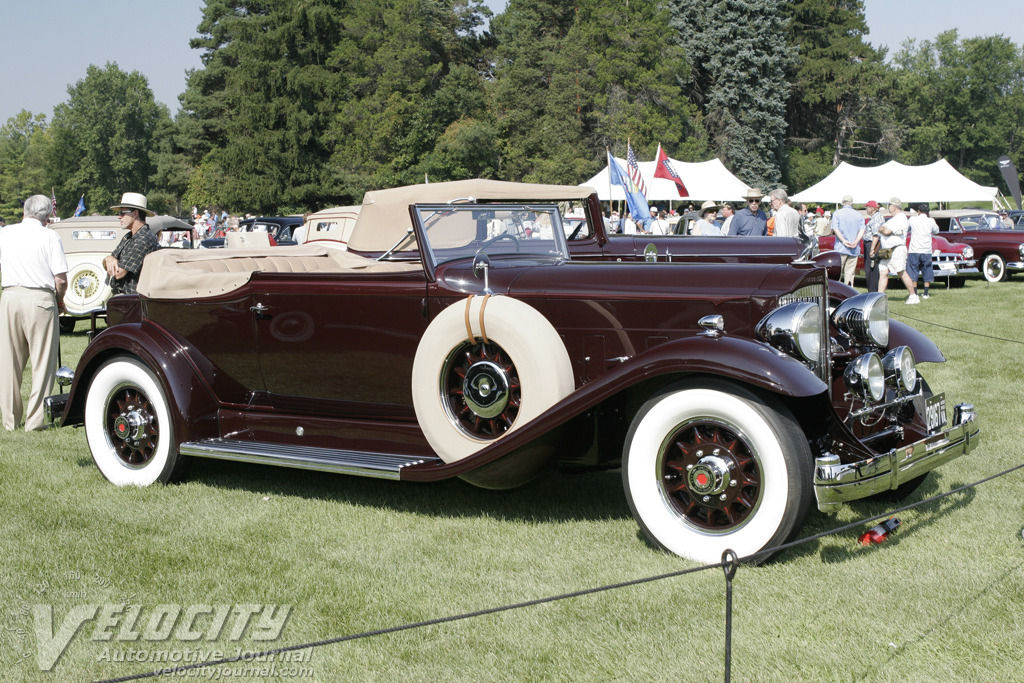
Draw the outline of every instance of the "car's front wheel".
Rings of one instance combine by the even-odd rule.
[[[647,401],[633,420],[624,448],[623,479],[628,503],[642,530],[653,543],[669,551],[699,562],[710,563],[719,561],[725,548],[744,556],[785,543],[800,527],[812,497],[812,458],[806,439],[795,419],[783,405],[761,399],[745,389],[726,382],[711,380],[674,386]]]
[[[992,283],[1000,282],[1006,278],[1006,266],[1005,261],[999,254],[991,253],[985,256],[983,262],[982,271],[986,280]]]
[[[150,369],[134,357],[118,356],[106,362],[92,378],[87,391],[85,409],[85,426],[87,439],[94,461],[105,478],[119,486],[130,485],[145,486],[155,482],[166,483],[179,473],[186,459],[178,454],[171,413],[171,405],[160,382]]]

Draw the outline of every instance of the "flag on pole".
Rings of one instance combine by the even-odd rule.
[[[86,209],[84,202],[84,193],[80,198],[80,200],[74,214],[74,218],[80,216]]]
[[[629,141],[627,139],[627,166],[629,177],[633,182],[638,191],[646,198],[647,191],[646,186],[642,178],[634,152]]]
[[[682,180],[674,168],[670,160],[659,143],[655,171],[653,177],[670,180],[676,185],[678,193],[680,197],[688,197],[689,193]]]
[[[52,199],[51,217],[57,218],[57,203],[54,191],[51,187],[51,201]]]
[[[645,197],[619,165],[616,159],[608,152],[609,175],[610,183],[624,187],[628,209],[633,220],[638,224],[649,217],[650,209]]]

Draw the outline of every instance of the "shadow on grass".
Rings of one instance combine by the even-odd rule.
[[[209,486],[246,490],[256,493],[336,501],[361,506],[387,508],[403,512],[432,515],[467,517],[485,516],[504,520],[553,522],[576,520],[623,519],[631,517],[623,492],[619,470],[573,474],[550,470],[531,483],[519,488],[501,491],[483,490],[457,479],[431,483],[401,482],[208,459],[194,459],[184,481]]]

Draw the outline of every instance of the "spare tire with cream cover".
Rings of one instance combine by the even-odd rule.
[[[473,296],[444,310],[431,322],[419,343],[413,364],[412,393],[416,416],[428,442],[442,460],[452,463],[471,455],[542,414],[574,389],[574,381],[569,358],[561,338],[547,319],[535,309],[524,302],[505,296]]]

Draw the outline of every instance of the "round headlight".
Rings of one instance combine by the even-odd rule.
[[[849,364],[844,374],[844,381],[848,390],[866,402],[878,402],[884,397],[885,383],[885,376],[881,360],[877,354],[871,353],[859,357]]]
[[[790,303],[774,311],[763,319],[757,326],[757,333],[759,337],[774,346],[788,353],[798,354],[807,361],[818,361],[821,344],[821,321],[818,306],[807,302]]]
[[[962,257],[965,259],[972,259],[974,256],[974,252],[973,248],[969,245],[965,245],[965,246],[962,252]]]
[[[888,301],[884,293],[867,293],[848,298],[837,307],[832,315],[832,321],[840,331],[861,343],[871,343],[883,347],[888,344],[889,330]]]
[[[910,393],[916,388],[917,378],[915,357],[911,349],[907,346],[899,346],[888,352],[882,360],[886,382],[895,390],[902,393]]]

